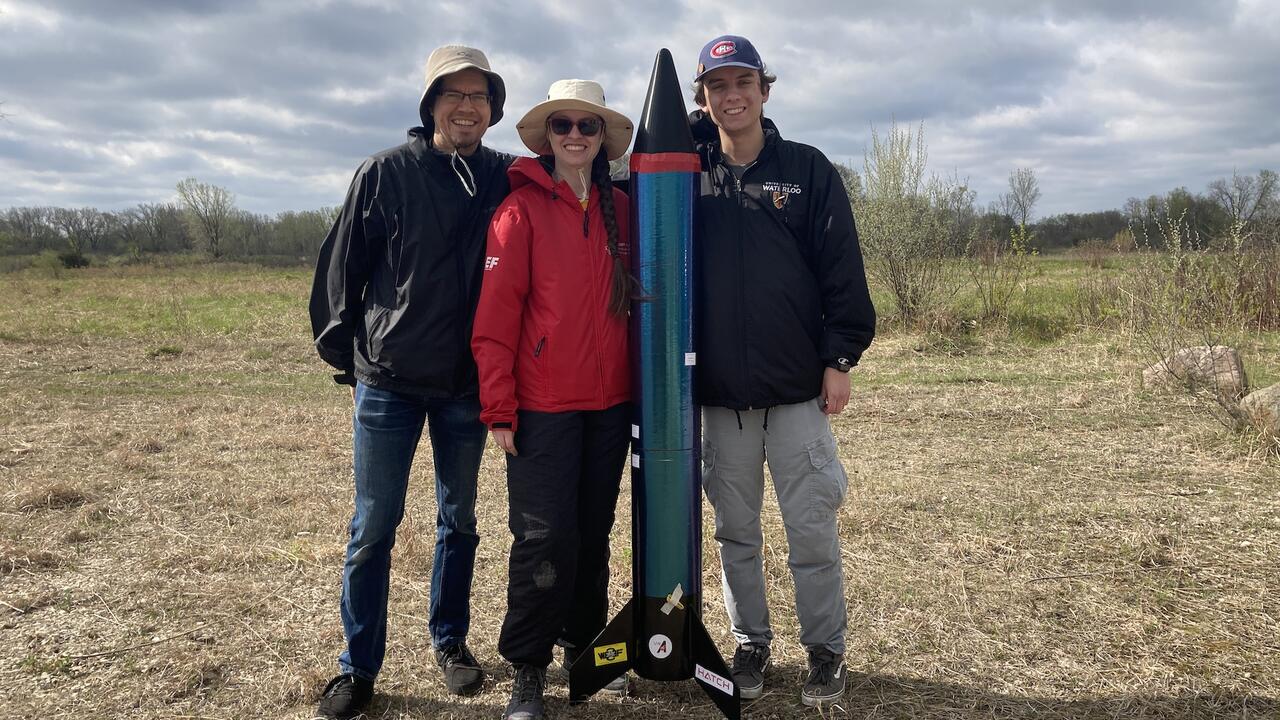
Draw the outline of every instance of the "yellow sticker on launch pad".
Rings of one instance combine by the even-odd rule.
[[[627,661],[626,643],[617,643],[608,645],[593,647],[593,653],[596,666],[602,666]]]

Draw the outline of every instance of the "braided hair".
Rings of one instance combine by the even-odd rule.
[[[618,247],[619,229],[615,209],[613,194],[613,186],[605,151],[602,146],[593,161],[592,170],[592,181],[598,188],[602,214],[606,230],[608,251],[613,260],[611,291],[608,309],[611,314],[620,317],[625,317],[629,310],[631,300],[640,296],[640,284],[626,266]]]

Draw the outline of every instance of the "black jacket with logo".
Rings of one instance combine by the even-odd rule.
[[[310,314],[316,349],[327,363],[368,385],[434,399],[454,399],[478,394],[477,370],[470,349],[470,336],[479,292],[488,225],[494,212],[509,190],[506,171],[514,157],[482,147],[470,156],[455,156],[435,150],[430,144],[431,128],[411,128],[408,142],[368,158],[356,172],[341,212],[321,247],[310,302]],[[461,178],[474,176],[475,196],[468,195]]]
[[[697,378],[698,403],[741,410],[802,402],[819,396],[825,367],[854,366],[874,338],[875,314],[868,290],[861,253],[848,196],[836,170],[821,152],[810,146],[782,139],[771,121],[764,118],[765,144],[757,159],[737,179],[720,152],[717,127],[699,110],[690,115],[703,170],[695,219]]]

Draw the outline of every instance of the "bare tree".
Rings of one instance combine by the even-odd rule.
[[[33,247],[48,246],[56,243],[58,234],[52,224],[52,215],[53,209],[48,207],[12,207],[5,213],[5,222],[12,232],[16,234],[19,240],[23,240]]]
[[[67,242],[72,255],[82,256],[86,250],[96,249],[106,237],[109,229],[108,219],[105,214],[93,208],[53,208],[50,217],[51,223],[56,230]]]
[[[215,185],[200,182],[193,178],[187,178],[177,183],[177,192],[191,223],[204,238],[210,255],[214,258],[220,257],[223,251],[222,244],[230,231],[236,215],[234,196],[228,191]]]
[[[269,246],[274,224],[267,216],[257,214],[242,210],[235,210],[227,237],[231,240],[231,254],[237,256],[261,255],[269,253]]]
[[[1030,218],[1035,205],[1041,196],[1034,170],[1030,168],[1018,168],[1010,174],[1008,181],[1010,191],[1005,195],[1004,209],[1014,220],[1018,225],[1025,226]]]
[[[131,208],[111,215],[114,227],[128,252],[134,256],[139,256],[143,249],[143,241],[146,236],[146,229],[140,211],[136,208]]]
[[[171,249],[189,250],[190,235],[184,232],[182,210],[171,203],[161,203],[147,204],[143,203],[136,208],[147,236],[149,249],[157,253]],[[174,247],[170,248],[171,243]]]
[[[1272,212],[1277,203],[1280,186],[1280,179],[1274,171],[1264,169],[1256,176],[1244,175],[1234,172],[1229,182],[1223,178],[1209,183],[1209,196],[1227,212],[1233,222],[1246,226]]]

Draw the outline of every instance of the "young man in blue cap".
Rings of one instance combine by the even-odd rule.
[[[704,170],[696,219],[698,400],[704,411],[704,488],[715,512],[725,600],[737,642],[732,671],[744,699],[761,696],[772,640],[761,555],[764,464],[768,461],[786,531],[802,642],[808,651],[809,674],[800,698],[809,707],[830,704],[844,693],[846,616],[837,516],[848,485],[828,419],[843,410],[850,396],[849,372],[873,340],[875,320],[849,200],[839,175],[821,151],[783,138],[763,113],[774,79],[747,38],[727,35],[712,39],[702,50],[694,83],[696,110],[690,117]]]

